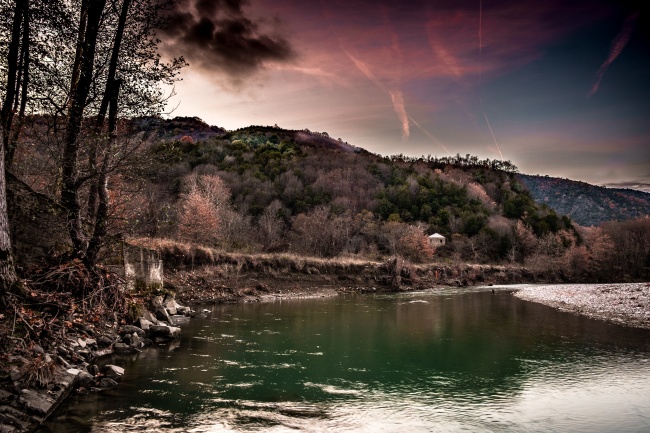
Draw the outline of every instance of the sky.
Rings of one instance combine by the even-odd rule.
[[[175,10],[169,12],[169,27],[160,34],[163,56],[184,56],[189,65],[183,70],[170,105],[171,116],[196,116],[208,123],[231,130],[251,125],[277,125],[283,128],[323,132],[371,152],[386,155],[402,154],[412,156],[470,154],[483,158],[511,160],[523,173],[567,178],[600,185],[650,191],[650,9],[641,0],[375,0],[181,0]]]

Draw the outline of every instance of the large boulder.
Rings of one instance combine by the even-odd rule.
[[[180,333],[181,329],[177,327],[160,325],[154,325],[150,327],[150,336],[153,340],[158,342],[174,340],[180,337]]]
[[[171,322],[172,320],[171,324],[177,326],[181,326],[186,324],[189,323],[190,319],[188,316],[182,315],[172,315],[174,316],[170,316]]]
[[[167,322],[167,323],[171,323],[170,317],[168,312],[163,303],[163,296],[152,296],[151,301],[152,309],[156,317],[156,319]]]
[[[55,404],[55,400],[50,397],[45,393],[43,393],[30,389],[23,389],[20,393],[19,401],[24,404],[27,409],[40,415],[46,415]]]
[[[115,378],[123,376],[125,372],[124,368],[115,365],[109,364],[103,367],[101,371],[104,376],[111,378]]]
[[[131,334],[136,333],[138,336],[143,337],[145,336],[145,330],[141,328],[136,326],[130,325],[125,325],[120,328],[119,334],[120,332],[120,335]]]
[[[177,313],[177,309],[179,305],[177,303],[174,297],[170,295],[167,295],[164,300],[163,304],[167,311],[170,316],[176,315]]]

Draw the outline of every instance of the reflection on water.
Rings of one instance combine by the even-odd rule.
[[[650,331],[623,328],[564,313],[518,299],[505,292],[474,291],[467,294],[434,289],[427,292],[392,295],[358,296],[213,307],[210,319],[194,320],[184,328],[181,342],[173,347],[147,349],[136,357],[114,360],[128,371],[119,387],[99,395],[87,396],[61,410],[41,432],[161,432],[300,431],[321,432],[552,431],[650,432]]]

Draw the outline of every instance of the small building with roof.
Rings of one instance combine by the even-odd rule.
[[[429,240],[429,244],[434,248],[440,247],[445,245],[446,239],[444,236],[438,233],[434,233],[434,234],[429,236],[428,238]]]

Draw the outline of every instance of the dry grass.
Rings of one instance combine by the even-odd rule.
[[[226,252],[200,245],[168,239],[158,238],[130,238],[127,243],[137,246],[158,251],[166,265],[174,268],[213,265],[222,265],[223,269],[238,272],[250,270],[262,271],[266,267],[271,267],[274,271],[283,270],[298,272],[306,272],[310,268],[324,270],[336,268],[341,269],[362,266],[376,266],[382,263],[352,256],[344,256],[332,258],[309,257],[291,253],[262,253],[254,254]]]
[[[43,388],[52,381],[56,370],[56,365],[53,360],[48,357],[50,356],[45,357],[41,354],[40,354],[22,368],[23,377],[23,386],[27,388],[36,388],[38,387]]]

